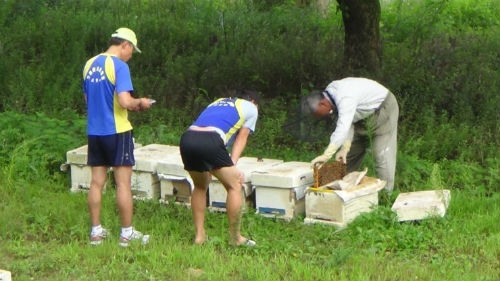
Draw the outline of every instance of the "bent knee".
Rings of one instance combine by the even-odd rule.
[[[242,190],[242,186],[238,179],[233,183],[228,183],[224,185],[225,188],[227,192],[234,191],[238,192]]]

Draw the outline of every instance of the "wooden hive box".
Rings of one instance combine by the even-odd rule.
[[[151,144],[136,149],[134,150],[135,158],[135,166],[133,167],[132,178],[132,192],[134,196],[134,199],[160,199],[160,184],[157,172],[157,168],[158,162],[165,158],[169,157],[169,155],[179,153],[179,148],[175,146],[156,144]]]
[[[305,198],[306,210],[306,216],[304,220],[305,224],[316,223],[320,223],[344,227],[362,213],[371,211],[373,207],[378,205],[378,192],[385,187],[386,182],[379,179],[365,176],[358,185],[344,190],[333,190],[321,188],[315,188],[311,187],[307,190]]]
[[[443,217],[445,214],[451,199],[451,195],[450,190],[432,190],[412,192],[404,193],[400,193],[394,203],[391,209],[397,214],[399,221],[406,221],[419,220],[434,216],[438,216]]]
[[[251,174],[251,183],[255,189],[255,204],[257,213],[267,217],[275,217],[290,220],[294,218],[298,215],[303,214],[305,209],[305,202],[304,197],[306,189],[313,183],[313,171],[308,162],[284,162]]]
[[[253,191],[253,187],[251,184],[251,174],[257,171],[261,171],[283,162],[282,160],[274,159],[267,159],[251,157],[241,157],[236,166],[238,169],[244,173],[244,179],[242,196],[244,204],[244,207],[254,207],[254,203],[251,197]],[[226,202],[227,192],[222,183],[221,183],[213,176],[209,188],[209,210],[213,211],[224,212],[226,211]]]

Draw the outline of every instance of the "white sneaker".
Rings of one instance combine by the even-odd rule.
[[[92,235],[92,232],[90,235],[90,245],[94,246],[101,245],[104,240],[109,236],[109,232],[107,229],[103,228],[102,229],[101,233],[100,233],[96,235]]]
[[[149,235],[145,235],[142,233],[134,229],[133,228],[131,235],[127,237],[121,236],[119,240],[119,245],[123,247],[128,247],[131,241],[141,241],[142,244],[147,244],[149,241]]]

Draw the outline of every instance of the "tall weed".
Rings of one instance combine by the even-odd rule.
[[[0,125],[3,129],[0,132],[0,161],[8,179],[13,180],[20,178],[27,180],[33,180],[42,177],[52,178],[56,179],[60,177],[59,166],[66,161],[65,155],[68,150],[75,148],[86,142],[85,137],[85,132],[84,121],[80,119],[65,121],[53,119],[41,113],[28,116],[13,112],[4,112],[0,114]]]

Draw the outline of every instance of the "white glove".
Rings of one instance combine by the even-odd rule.
[[[314,168],[318,165],[328,161],[331,157],[327,155],[323,154],[318,156],[311,161],[311,167]]]
[[[313,168],[318,164],[326,162],[330,159],[337,150],[338,149],[337,145],[330,143],[322,155],[318,156],[311,161],[311,167]]]
[[[347,160],[347,155],[351,147],[351,142],[349,141],[345,141],[341,148],[337,153],[335,159],[336,161],[340,161],[346,164]]]

